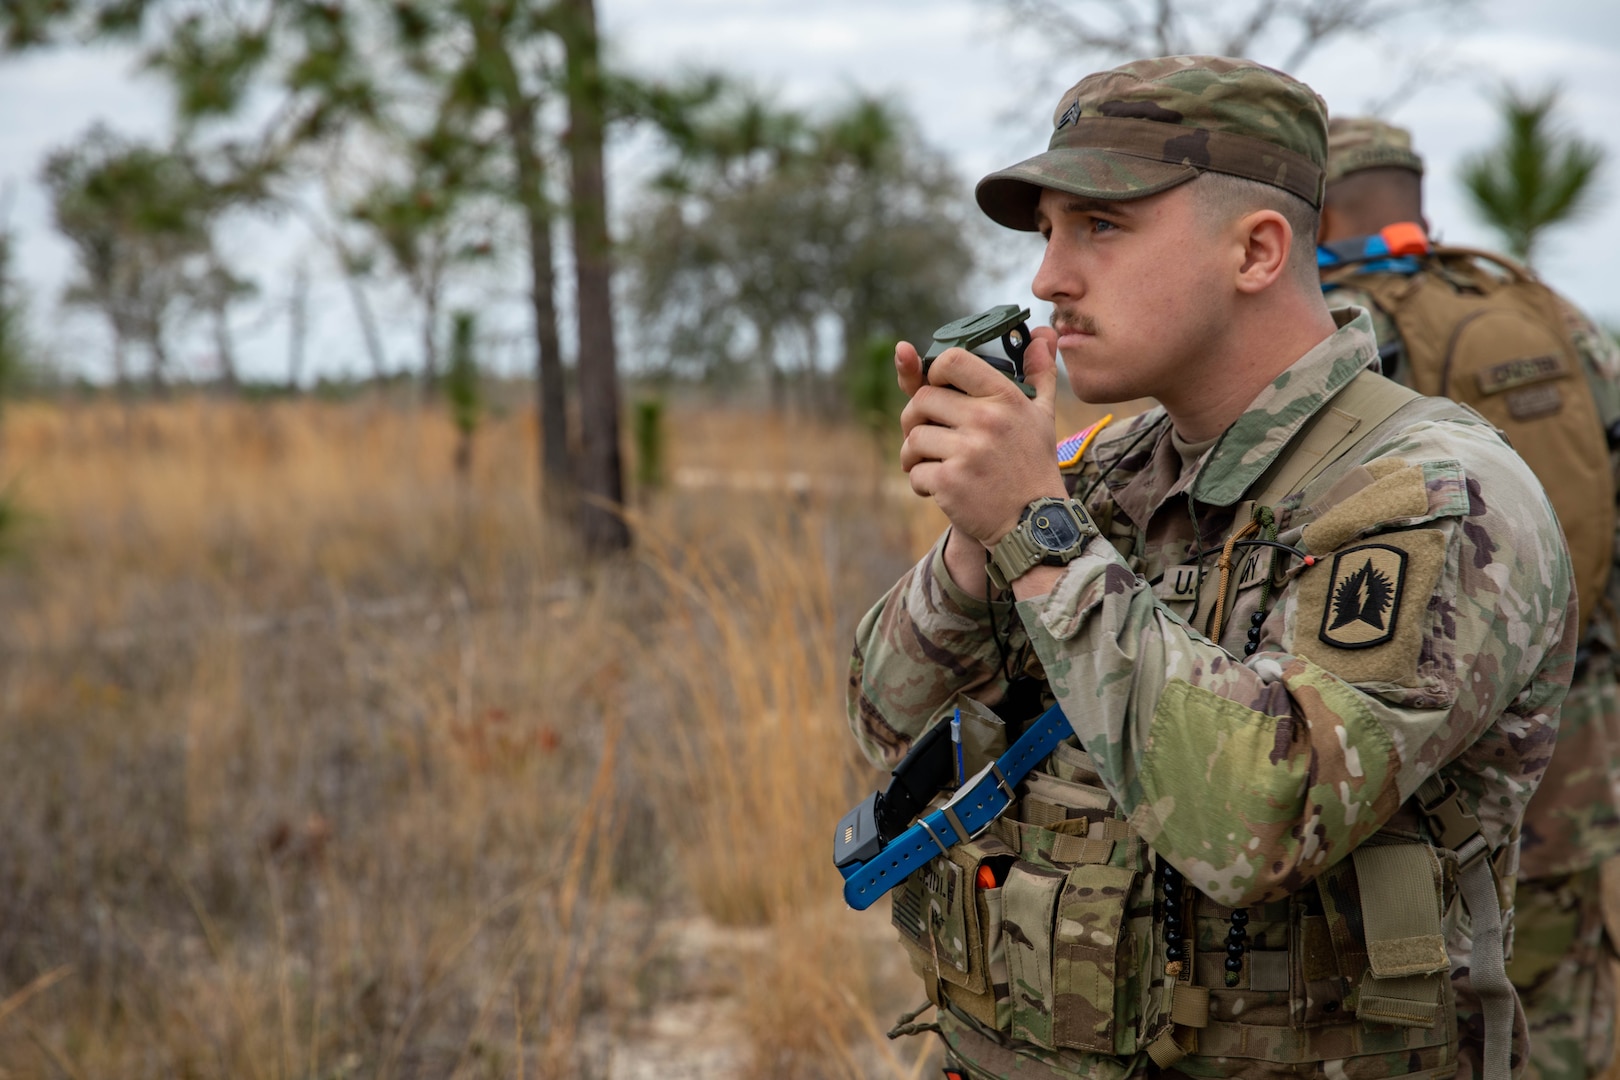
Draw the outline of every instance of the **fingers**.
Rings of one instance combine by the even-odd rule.
[[[965,394],[953,387],[924,384],[914,394],[901,413],[902,436],[907,437],[920,425],[935,425],[947,428],[956,428],[971,422],[976,399]]]
[[[922,423],[914,426],[907,433],[901,448],[900,460],[903,469],[908,473],[924,462],[936,462],[944,460],[960,447],[962,438],[955,430],[930,423]]]
[[[937,492],[936,480],[943,469],[942,463],[935,461],[927,461],[908,469],[909,484],[915,494],[926,497],[934,496]]]
[[[1057,385],[1057,366],[1055,352],[1056,332],[1050,327],[1038,327],[1032,333],[1032,339],[1024,355],[1025,381],[1036,390],[1035,400],[1044,410],[1048,416],[1055,417]]]
[[[939,386],[951,386],[973,397],[1006,397],[1009,393],[1022,396],[1006,375],[994,368],[982,358],[964,349],[954,348],[947,350],[931,364],[929,372],[929,383]]]
[[[897,343],[895,353],[895,365],[898,385],[908,398],[913,397],[924,382],[921,372],[921,359],[916,349],[908,342],[902,341]]]
[[[1056,372],[1056,345],[1057,335],[1055,330],[1048,326],[1040,326],[1033,329],[1030,342],[1025,354],[1025,367],[1026,377],[1034,372],[1046,367]]]
[[[935,359],[930,366],[928,382],[917,387],[901,414],[902,435],[908,438],[919,425],[931,424],[955,429],[984,424],[989,416],[1000,418],[991,422],[993,427],[1030,426],[1034,421],[1027,412],[1031,402],[1010,378],[978,355],[954,347]],[[1040,328],[1045,337],[1033,339],[1025,356],[1026,383],[1036,390],[1035,404],[1041,409],[1048,425],[1055,415],[1056,373],[1051,344],[1056,334],[1049,328]],[[904,381],[915,352],[905,343],[897,351],[897,369]]]

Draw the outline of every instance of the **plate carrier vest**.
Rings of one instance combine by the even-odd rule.
[[[1017,786],[1017,801],[985,831],[939,855],[893,890],[891,919],[941,1021],[915,1024],[927,1005],[901,1020],[890,1037],[936,1029],[947,1035],[950,1069],[975,1080],[1130,1076],[1151,1063],[1166,1070],[1190,1054],[1292,1066],[1369,1054],[1391,1054],[1405,1072],[1437,1077],[1455,1074],[1458,1039],[1446,939],[1462,919],[1473,927],[1472,983],[1486,1011],[1486,1080],[1506,1080],[1515,1006],[1503,959],[1510,933],[1516,839],[1492,854],[1455,783],[1432,776],[1382,829],[1298,892],[1248,909],[1247,946],[1237,986],[1227,987],[1224,966],[1230,910],[1188,885],[1171,904],[1152,850],[1128,823],[1092,768],[1089,755],[1070,739]],[[1417,421],[1477,414],[1364,371],[1306,424],[1252,490],[1263,506],[1303,490],[1306,506],[1360,459],[1355,450]],[[963,739],[988,761],[1007,748],[1003,723],[986,706],[960,696]],[[1165,920],[1180,920],[1183,960],[1166,959]]]

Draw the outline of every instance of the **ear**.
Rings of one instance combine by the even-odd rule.
[[[1235,284],[1239,292],[1251,294],[1263,292],[1283,276],[1295,238],[1287,219],[1275,210],[1261,209],[1244,216],[1237,223],[1238,239],[1242,247],[1242,260],[1237,270]]]

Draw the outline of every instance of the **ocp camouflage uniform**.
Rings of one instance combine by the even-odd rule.
[[[1253,905],[1253,948],[1285,944],[1291,904],[1322,913],[1319,886],[1353,849],[1380,832],[1431,774],[1454,781],[1475,809],[1498,866],[1511,864],[1521,815],[1549,759],[1573,654],[1559,644],[1574,626],[1568,563],[1538,483],[1487,425],[1449,405],[1413,423],[1398,414],[1340,468],[1274,506],[1280,540],[1314,553],[1316,566],[1272,565],[1269,548],[1246,558],[1224,627],[1211,627],[1216,579],[1206,558],[1200,575],[1190,556],[1224,540],[1251,515],[1245,499],[1305,422],[1376,358],[1367,317],[1337,313],[1342,328],[1277,378],[1207,454],[1185,463],[1161,409],[1104,431],[1068,479],[1103,531],[1048,596],[1016,604],[967,596],[950,581],[937,545],[859,624],[851,676],[850,715],[855,735],[871,760],[893,764],[959,691],[994,706],[1008,688],[991,620],[1006,623],[1010,649],[1031,646],[1030,666],[1069,715],[1078,737],[1044,772],[1099,783],[1111,798],[1108,809],[1210,899],[1197,928],[1206,937],[1228,906]],[[1200,1050],[1175,1066],[1189,1075],[1376,1077],[1395,1073],[1476,1074],[1484,1035],[1469,976],[1469,932],[1449,906],[1447,942],[1455,1010],[1427,1030],[1358,1023],[1343,1007],[1348,986],[1319,955],[1320,971],[1266,972],[1268,990],[1214,988]],[[969,1076],[1146,1075],[1152,1067],[1141,1048],[1128,1058],[1040,1048],[1009,1039],[951,1007],[948,986],[939,1026],[958,1056],[992,1062]],[[1367,648],[1340,648],[1322,631],[1336,600],[1327,593],[1380,546],[1403,555],[1387,613],[1394,636]],[[1287,1040],[1290,1062],[1259,1061],[1260,1039]],[[1258,653],[1236,660],[1261,604]],[[1326,948],[1334,929],[1307,916]],[[1523,1056],[1522,1013],[1515,1031],[1515,1062]],[[1003,937],[1033,937],[1008,924]]]
[[[1620,853],[1620,697],[1615,660],[1617,615],[1620,611],[1620,575],[1611,568],[1597,605],[1581,613],[1584,624],[1571,686],[1561,711],[1557,749],[1538,793],[1526,809],[1516,894],[1514,951],[1508,970],[1523,1002],[1531,1035],[1530,1072],[1541,1080],[1582,1080],[1602,1072],[1613,1058],[1615,1002],[1613,938],[1605,930],[1601,864]],[[1361,168],[1387,166],[1423,170],[1405,132],[1376,120],[1335,120],[1330,130],[1328,183]],[[1585,371],[1573,374],[1595,394],[1598,414],[1607,419],[1620,418],[1620,347],[1573,305],[1558,298],[1566,333]],[[1414,385],[1413,363],[1394,321],[1357,282],[1410,276],[1399,265],[1373,265],[1365,271],[1333,275],[1329,303],[1361,306],[1369,311],[1387,375],[1406,385]],[[1568,412],[1553,412],[1515,428],[1514,445],[1522,450],[1534,444],[1546,426],[1577,422]],[[1620,487],[1620,451],[1609,449],[1609,483],[1592,493],[1593,506],[1613,500]],[[1613,550],[1620,561],[1620,527],[1616,527]]]

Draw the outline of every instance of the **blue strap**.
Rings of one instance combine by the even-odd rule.
[[[1006,810],[1015,797],[1012,789],[1073,732],[1060,706],[1055,705],[1039,717],[1004,754],[966,782],[947,804],[921,817],[871,859],[843,866],[845,903],[857,910],[864,910],[938,854],[942,854],[961,841],[978,835]],[[953,821],[960,824],[966,835],[959,834]]]
[[[1390,273],[1408,276],[1416,274],[1421,268],[1420,260],[1414,256],[1393,256],[1388,244],[1382,235],[1374,234],[1370,236],[1352,238],[1317,247],[1317,264],[1320,269],[1326,269],[1352,262],[1360,263],[1362,273]],[[1322,287],[1324,294],[1340,287],[1340,283],[1325,283]]]

